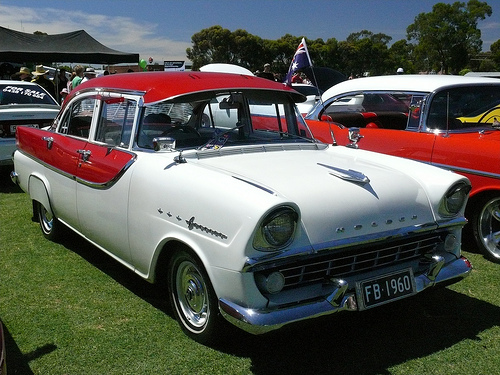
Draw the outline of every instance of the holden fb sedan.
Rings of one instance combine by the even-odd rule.
[[[81,85],[69,95],[50,129],[19,128],[12,177],[29,196],[44,236],[55,241],[67,226],[143,278],[166,287],[168,297],[182,329],[194,339],[204,343],[220,339],[227,321],[253,334],[264,333],[292,322],[342,311],[365,310],[420,293],[430,287],[457,282],[470,273],[471,265],[461,254],[460,240],[470,183],[465,177],[417,162],[356,149],[329,145],[315,141],[294,103],[305,96],[281,84],[253,76],[208,72],[147,72],[96,78]]]
[[[7,80],[0,80],[0,165],[12,165],[12,156],[16,147],[15,136],[16,128],[20,126],[36,127],[39,128],[49,126],[59,112],[60,107],[53,97],[43,88],[35,83]]]
[[[457,172],[469,178],[472,184],[466,215],[470,222],[472,236],[484,255],[495,262],[500,260],[500,80],[490,78],[433,75],[400,75],[363,78],[340,83],[325,92],[322,103],[316,106],[307,116],[308,124],[317,138],[330,143],[349,144],[354,140],[357,146],[364,149],[417,160]],[[358,104],[353,104],[353,98],[358,98]],[[337,111],[343,106],[346,111]],[[351,129],[356,126],[362,129]]]

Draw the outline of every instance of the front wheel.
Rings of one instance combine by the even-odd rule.
[[[39,202],[36,202],[36,208],[38,215],[38,220],[43,236],[52,241],[57,241],[62,237],[63,227],[62,229],[63,224],[60,223],[58,219]]]
[[[170,299],[174,312],[179,323],[184,332],[194,340],[203,344],[214,343],[222,332],[221,326],[224,322],[217,307],[217,299],[214,291],[207,274],[199,261],[186,251],[180,250],[173,256],[168,269],[168,287]]]
[[[479,249],[488,259],[496,262],[500,262],[500,196],[495,197],[490,197],[479,201],[477,207],[474,211],[472,218],[472,224],[473,234]]]

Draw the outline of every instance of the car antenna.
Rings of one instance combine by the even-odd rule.
[[[330,133],[332,140],[332,144],[336,146],[337,144],[337,142],[333,131],[331,125],[333,124],[330,122],[328,122]]]

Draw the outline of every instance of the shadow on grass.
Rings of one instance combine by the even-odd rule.
[[[262,336],[253,336],[240,332],[224,345],[213,349],[235,356],[252,359],[252,373],[260,375],[281,373],[294,374],[390,374],[390,368],[416,358],[427,356],[445,349],[466,339],[481,340],[478,336],[482,331],[500,325],[500,307],[444,288],[435,288],[427,291],[417,296],[392,303],[372,310],[351,313],[345,312],[293,324]],[[148,283],[130,271],[124,272],[124,267],[75,234],[70,233],[63,244],[128,289],[155,307],[173,316],[165,303],[166,297],[157,287]]]
[[[118,262],[72,231],[67,229],[62,240],[58,242],[68,249],[81,257],[98,269],[111,277],[123,286],[156,308],[166,312],[172,317],[171,311],[168,309],[167,296],[159,287],[148,282]]]
[[[6,357],[8,373],[11,374],[20,374],[27,375],[34,374],[30,368],[29,362],[57,350],[57,346],[53,344],[47,344],[38,348],[34,351],[29,353],[23,354],[20,350],[9,332],[7,327],[4,326],[4,331],[6,351]]]
[[[389,374],[390,367],[443,350],[466,339],[479,340],[478,335],[483,331],[500,324],[500,308],[486,302],[446,289],[435,289],[415,297],[363,312],[337,314],[289,326],[265,336],[251,338],[251,346],[232,346],[228,353],[252,357],[252,369],[254,374],[288,373],[293,374],[305,373],[324,374]]]
[[[10,178],[10,173],[13,169],[13,167],[11,166],[0,166],[0,193],[22,193],[22,191],[18,186],[14,184]]]

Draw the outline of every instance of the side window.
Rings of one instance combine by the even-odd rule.
[[[88,138],[89,136],[92,117],[96,107],[97,101],[96,97],[86,97],[71,104],[70,108],[66,112],[59,128],[59,133],[65,134],[82,138]]]
[[[137,102],[134,100],[121,98],[109,98],[102,101],[100,114],[97,125],[95,140],[111,146],[116,146],[128,148],[131,141],[131,131],[137,107]]]
[[[422,107],[424,103],[425,96],[421,95],[412,96],[409,104],[408,127],[411,130],[415,130],[419,129],[422,111]]]
[[[402,130],[406,128],[408,120],[409,106],[411,95],[387,93],[355,93],[338,98],[330,103],[323,114],[328,120],[340,123],[347,127],[369,127]]]
[[[436,93],[431,102],[429,108],[429,113],[427,117],[427,127],[430,129],[451,130],[460,129],[467,127],[488,126],[497,122],[498,110],[500,103],[500,89],[496,86],[471,86],[452,88]]]

